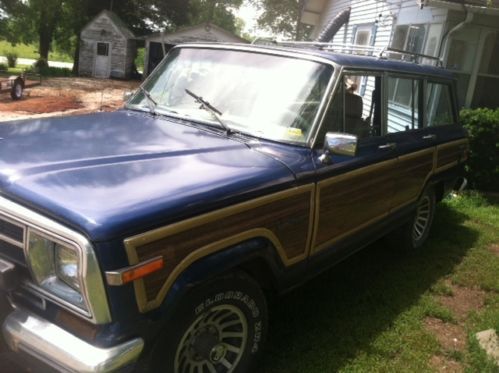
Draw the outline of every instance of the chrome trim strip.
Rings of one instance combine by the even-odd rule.
[[[54,324],[47,321],[28,311],[17,309],[8,315],[2,327],[3,334],[8,345],[15,351],[24,351],[38,359],[44,361],[55,369],[73,372],[105,372],[114,371],[137,361],[144,347],[144,342],[142,338],[136,338],[116,346],[108,348],[99,348],[84,341]]]
[[[0,215],[4,215],[13,220],[26,225],[29,228],[35,229],[39,232],[59,241],[77,248],[80,253],[82,261],[81,266],[81,270],[85,280],[83,286],[83,295],[86,299],[91,315],[89,315],[80,309],[75,310],[75,307],[69,307],[60,299],[56,297],[56,303],[72,312],[85,317],[95,324],[103,324],[111,321],[111,316],[109,308],[103,280],[96,256],[92,246],[88,240],[82,235],[52,220],[33,211],[15,203],[3,197],[0,197]],[[27,238],[27,229],[25,229],[25,244],[28,245]],[[52,295],[51,300],[55,299]]]
[[[4,241],[14,246],[18,247],[22,249],[24,248],[24,244],[11,238],[4,235],[0,233],[0,240],[3,241]],[[0,218],[1,220],[1,216]]]

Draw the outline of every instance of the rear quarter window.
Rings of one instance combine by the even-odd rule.
[[[426,113],[426,126],[429,127],[439,126],[456,124],[457,122],[454,113],[452,99],[452,93],[450,84],[434,82],[429,81],[427,84],[427,88],[425,93]]]

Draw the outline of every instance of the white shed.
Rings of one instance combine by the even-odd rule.
[[[137,53],[135,36],[118,16],[114,13],[107,10],[103,10],[91,21],[82,30],[80,37],[79,66],[79,74],[83,76],[91,76],[101,78],[129,78],[132,72],[134,61]]]
[[[220,27],[210,23],[206,23],[195,26],[182,28],[172,33],[155,33],[144,37],[146,44],[145,48],[144,75],[148,75],[159,63],[170,49],[174,46],[181,43],[202,42],[237,43],[248,43],[248,41]]]

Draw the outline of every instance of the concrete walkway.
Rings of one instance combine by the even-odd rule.
[[[73,63],[66,62],[52,61],[48,61],[50,67],[65,68],[72,69],[73,65]],[[34,59],[18,58],[17,60],[17,64],[20,65],[32,65],[37,61]],[[3,56],[0,56],[0,63],[2,63],[6,64],[7,62],[7,58]]]

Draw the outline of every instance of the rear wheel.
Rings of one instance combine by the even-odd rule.
[[[200,286],[187,294],[175,313],[170,323],[166,326],[160,341],[153,352],[153,371],[157,372],[180,373],[189,372],[202,373],[237,373],[254,372],[257,361],[260,356],[267,329],[267,310],[265,298],[257,283],[244,273],[236,273],[221,277]]]
[[[436,203],[435,193],[430,187],[423,192],[418,201],[416,209],[409,222],[400,227],[395,233],[395,244],[407,250],[417,250],[425,243],[429,235],[434,215]]]

